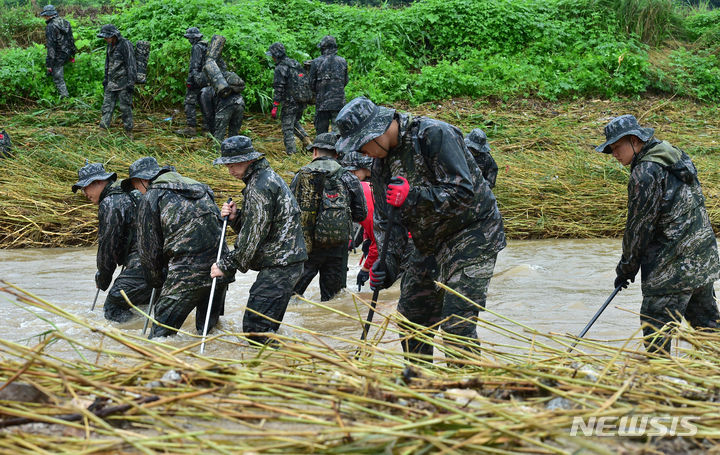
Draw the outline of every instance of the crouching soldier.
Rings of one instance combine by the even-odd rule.
[[[485,303],[488,285],[493,273],[497,253],[506,245],[502,219],[495,198],[463,141],[462,132],[455,127],[437,120],[398,113],[393,109],[378,106],[365,97],[359,97],[345,105],[335,120],[342,138],[335,144],[339,153],[358,150],[367,156],[375,158],[371,176],[375,205],[374,223],[375,237],[382,250],[383,243],[388,242],[389,253],[386,262],[377,261],[371,269],[370,282],[373,288],[386,288],[396,280],[409,229],[415,248],[403,276],[398,311],[414,324],[425,327],[441,322],[443,331],[454,336],[444,341],[454,350],[459,348],[479,352],[475,320]],[[432,355],[432,346],[415,338],[409,328],[403,347],[406,352]],[[439,280],[476,303],[471,303],[451,293],[440,293],[441,298],[425,298],[434,292],[433,278]],[[399,219],[390,222],[391,210],[399,212]],[[457,342],[459,336],[464,339],[462,343]]]
[[[641,127],[633,115],[621,115],[605,126],[606,142],[595,149],[600,152],[611,154],[624,166],[631,166],[628,187],[628,216],[622,244],[623,252],[616,270],[615,288],[624,287],[641,271],[642,291],[641,321],[644,325],[645,344],[648,352],[670,352],[670,337],[656,332],[669,322],[685,317],[694,328],[717,328],[720,317],[714,295],[713,283],[720,275],[720,262],[715,238],[704,203],[704,198],[695,166],[686,153],[668,143],[654,137],[654,129]]]
[[[137,245],[137,232],[136,206],[141,196],[137,191],[127,193],[122,190],[115,173],[106,173],[101,163],[86,164],[78,173],[79,181],[72,186],[73,193],[82,188],[85,197],[98,207],[99,226],[98,231],[97,271],[95,277],[96,287],[104,291],[110,286],[116,266],[121,265],[123,270],[115,280],[104,304],[104,315],[106,319],[116,322],[124,322],[132,318],[134,313],[120,293],[122,289],[135,306],[148,305],[152,289],[146,282],[142,268]]]
[[[367,217],[367,207],[360,182],[350,171],[346,171],[336,160],[337,156],[335,144],[339,136],[335,133],[324,133],[318,135],[313,143],[307,148],[313,151],[313,161],[304,167],[297,173],[290,186],[302,212],[301,218],[304,236],[309,258],[305,263],[303,273],[295,288],[296,293],[302,295],[315,276],[319,273],[319,281],[322,301],[328,301],[346,286],[348,254],[348,244],[351,237],[352,222],[361,222]]]
[[[154,324],[148,338],[172,335],[180,328],[191,311],[197,307],[195,321],[197,332],[202,334],[212,281],[206,272],[215,260],[220,239],[222,223],[212,190],[206,185],[181,175],[170,168],[161,168],[153,157],[143,157],[130,166],[129,178],[122,184],[127,188],[130,184],[144,194],[138,209],[138,232],[141,260],[149,282],[155,288],[162,288],[155,307],[155,320],[169,328]],[[208,330],[215,326],[224,308],[223,304],[227,283],[232,280],[233,271],[229,271],[227,279],[218,282],[211,310],[211,317]]]
[[[488,183],[491,189],[494,188],[498,172],[498,167],[490,152],[490,148],[487,142],[487,137],[484,131],[479,128],[474,128],[465,138],[465,144],[473,156],[482,173],[483,177]]]
[[[244,181],[242,210],[238,211],[235,202],[223,204],[222,215],[228,217],[230,225],[238,235],[233,251],[223,254],[219,262],[212,265],[210,278],[232,275],[236,269],[244,273],[251,269],[259,272],[250,290],[246,310],[243,319],[243,330],[251,341],[262,344],[270,341],[267,334],[276,332],[283,318],[294,287],[303,270],[303,263],[307,258],[300,220],[300,211],[296,201],[283,179],[273,171],[263,154],[254,149],[250,139],[244,136],[236,136],[226,139],[221,145],[221,157],[214,160],[213,165],[226,165],[231,176]]]
[[[231,137],[237,135],[242,125],[243,115],[245,108],[244,100],[241,94],[245,87],[244,81],[234,72],[226,72],[226,80],[232,91],[225,97],[217,95],[214,104],[215,108],[214,123],[214,130],[213,135],[220,144],[226,136]]]

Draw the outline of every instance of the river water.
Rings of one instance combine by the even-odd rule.
[[[612,291],[615,265],[620,257],[620,239],[562,240],[513,241],[499,254],[494,277],[491,281],[486,308],[545,333],[579,333]],[[139,319],[123,324],[110,323],[103,318],[102,305],[105,294],[101,292],[94,312],[89,311],[94,297],[95,248],[0,250],[0,278],[53,303],[96,326],[113,326],[139,335],[144,322]],[[10,295],[0,292],[0,309],[6,321],[2,338],[34,345],[38,335],[55,327],[77,339],[92,344],[97,334],[63,318],[19,303]],[[360,328],[358,322],[327,309],[294,298],[289,305],[280,333],[289,336],[308,336],[297,331],[293,326],[309,329],[328,336],[326,342],[338,344],[335,338],[359,338]],[[622,344],[628,337],[637,336],[641,298],[640,287],[638,281],[618,295],[595,324],[586,337],[605,341],[614,345]],[[237,274],[227,294],[225,315],[221,320],[219,328],[231,332],[241,332],[243,315],[249,289],[255,279],[256,273]],[[359,313],[353,295],[346,290],[325,305],[351,315]],[[378,307],[379,313],[388,314],[394,312],[399,294],[399,284],[382,292]],[[478,330],[481,339],[501,345],[509,342],[504,336],[481,326]],[[485,312],[480,317],[517,332],[522,328],[498,316]],[[233,352],[221,342],[208,346],[208,354],[232,358]],[[354,284],[358,269],[359,252],[350,256],[347,283]],[[319,302],[320,294],[316,278],[306,292],[305,298]],[[58,342],[50,348],[60,356],[73,356],[73,349]],[[165,340],[171,344],[181,346],[194,340],[183,334]],[[393,333],[385,333],[391,349],[400,349]],[[189,331],[195,329],[192,313],[183,328]],[[367,285],[358,296],[369,300],[371,294]],[[632,340],[628,347],[639,347],[638,340]],[[362,306],[359,310],[364,318],[367,310]]]

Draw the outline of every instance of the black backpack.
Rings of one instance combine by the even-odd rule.
[[[309,75],[299,63],[293,60],[288,66],[289,70],[288,81],[288,93],[292,99],[300,103],[306,104],[312,101],[313,94],[310,86]]]

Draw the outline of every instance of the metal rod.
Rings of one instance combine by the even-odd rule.
[[[589,330],[603,312],[618,293],[622,289],[623,285],[619,285],[621,286],[616,287],[612,293],[600,308],[578,336],[577,338],[582,338]],[[574,347],[578,344],[579,340],[578,339],[568,350],[568,352],[572,351]]]
[[[154,307],[156,293],[156,289],[154,288],[153,287],[151,294],[150,301],[147,314],[148,314],[148,316],[145,321],[144,326],[142,333],[144,335],[145,335],[148,328],[149,322],[152,316],[153,311]]]
[[[96,307],[96,302],[97,302],[100,291],[100,289],[98,288],[94,299],[91,307],[91,311],[94,311],[95,305]]]

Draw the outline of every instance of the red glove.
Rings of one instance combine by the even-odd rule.
[[[186,83],[186,87],[188,88],[192,88],[192,85],[190,83]]]
[[[278,102],[274,102],[273,104],[274,106],[271,111],[271,117],[272,119],[276,119],[277,117],[277,111],[279,103]]]
[[[410,188],[408,181],[403,176],[396,176],[391,179],[387,189],[386,198],[388,204],[397,207],[401,207],[407,198]]]
[[[75,63],[75,59],[73,56],[70,61],[71,63]]]
[[[52,68],[47,68],[47,73],[50,74],[52,73]]]

